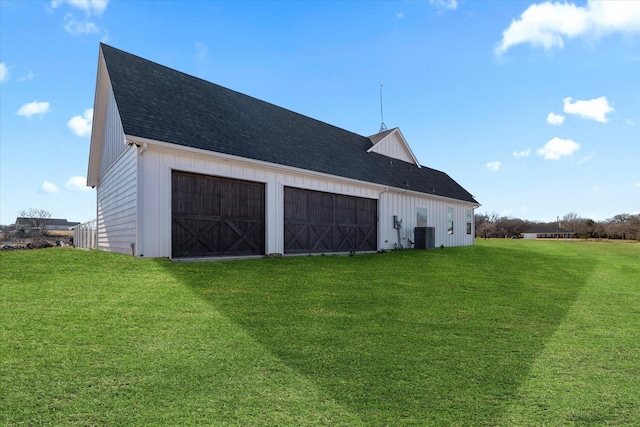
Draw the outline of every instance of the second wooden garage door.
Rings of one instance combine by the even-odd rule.
[[[265,253],[265,184],[183,172],[173,171],[172,176],[172,257],[179,257],[258,255]]]
[[[377,251],[377,200],[285,187],[284,196],[284,233],[285,253],[318,253],[364,251]]]

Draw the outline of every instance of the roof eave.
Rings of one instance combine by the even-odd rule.
[[[267,168],[281,170],[285,170],[310,176],[327,178],[355,184],[364,185],[382,191],[387,191],[391,190],[397,193],[405,193],[418,195],[422,197],[427,197],[471,205],[476,208],[481,205],[475,200],[466,200],[435,194],[427,193],[416,190],[362,180],[305,169],[259,160],[192,147],[164,141],[160,141],[132,135],[125,135],[125,142],[146,148],[155,147],[162,149],[178,150],[199,155],[207,155],[223,159],[247,163]]]

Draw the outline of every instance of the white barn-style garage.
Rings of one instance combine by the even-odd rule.
[[[103,44],[100,46],[87,184],[97,189],[97,248],[136,256],[182,258],[321,253],[365,252],[412,246],[415,227],[432,227],[435,246],[473,245],[474,239],[473,210],[479,205],[472,195],[446,174],[420,165],[398,127],[367,138],[177,71]]]

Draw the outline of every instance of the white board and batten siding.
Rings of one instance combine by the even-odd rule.
[[[380,195],[379,210],[379,248],[388,249],[393,248],[394,244],[407,248],[412,247],[410,243],[415,241],[414,228],[418,226],[418,209],[426,209],[427,222],[426,226],[435,228],[435,247],[440,247],[473,245],[474,239],[473,218],[471,221],[471,233],[467,235],[467,212],[471,210],[471,219],[473,216],[474,204],[440,198],[424,196],[417,193],[390,190]],[[453,208],[453,233],[449,234],[447,228],[448,220],[447,216],[449,208]],[[400,230],[400,242],[398,242],[398,231],[393,227],[394,215],[402,222]]]
[[[436,227],[436,245],[452,246],[473,244],[473,235],[466,235],[465,225],[466,211],[473,208],[472,203],[418,196],[419,193],[397,192],[379,185],[334,177],[327,175],[225,156],[200,150],[179,148],[168,144],[150,144],[138,156],[141,187],[138,195],[139,231],[144,247],[138,248],[139,255],[146,257],[171,257],[171,175],[173,170],[264,183],[266,194],[266,253],[284,253],[284,187],[293,187],[378,200],[378,249],[392,249],[397,241],[397,230],[393,228],[393,216],[397,215],[403,222],[402,236],[413,241],[413,228],[417,223],[417,207],[428,208],[428,225]],[[453,207],[455,214],[454,234],[448,235],[446,228],[448,207]]]
[[[137,196],[138,178],[137,165],[138,153],[135,146],[128,146],[125,142],[125,136],[113,93],[110,89],[107,105],[99,178],[99,183],[97,187],[97,249],[127,254],[137,255],[136,247],[137,241]],[[135,248],[132,252],[132,243]]]

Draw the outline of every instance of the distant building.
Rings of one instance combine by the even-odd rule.
[[[58,219],[54,218],[44,219],[27,218],[23,217],[16,217],[15,228],[18,231],[29,231],[33,229],[39,229],[39,227],[33,224],[39,223],[43,223],[43,231],[70,231],[72,227],[73,227],[81,223],[77,222],[70,222],[65,219]]]
[[[528,239],[542,239],[573,238],[575,235],[575,233],[560,227],[539,227],[522,232],[523,238]]]

